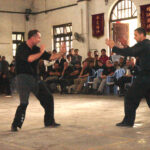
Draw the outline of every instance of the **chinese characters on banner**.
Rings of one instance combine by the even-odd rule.
[[[98,38],[99,37],[104,35],[104,13],[100,14],[92,15],[92,34],[93,36]]]
[[[146,5],[141,6],[141,26],[145,29],[147,33],[150,33],[150,4]]]

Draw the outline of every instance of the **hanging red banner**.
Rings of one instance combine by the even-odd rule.
[[[145,29],[147,33],[150,32],[150,4],[146,5],[139,6],[141,7],[141,27],[143,27]]]
[[[99,37],[104,35],[104,13],[100,14],[92,15],[92,34],[93,36],[98,38]]]

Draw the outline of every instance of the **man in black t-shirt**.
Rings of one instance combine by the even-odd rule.
[[[115,46],[115,42],[111,40],[106,39],[106,44],[111,48],[113,52],[119,55],[126,56],[130,56],[137,57],[139,58],[140,66],[140,71],[133,83],[126,94],[125,93],[124,102],[124,109],[125,115],[122,121],[116,124],[116,126],[128,127],[132,127],[134,124],[136,116],[136,111],[143,97],[144,98],[145,96],[148,105],[150,108],[150,97],[149,93],[150,89],[150,40],[146,39],[146,32],[144,28],[138,27],[134,32],[134,37],[137,42],[133,47],[124,48],[122,49]]]
[[[58,62],[55,62],[54,65],[53,65],[49,67],[48,68],[47,76],[45,81],[46,81],[48,88],[49,86],[50,91],[55,92],[57,91],[57,86],[59,83],[59,79],[62,73],[62,71],[61,70]]]
[[[52,94],[50,92],[43,81],[40,81],[38,77],[37,70],[38,63],[40,59],[49,60],[54,60],[59,58],[63,56],[66,51],[65,44],[61,47],[61,51],[59,53],[51,55],[49,53],[45,52],[45,47],[43,44],[40,48],[36,46],[40,41],[41,39],[41,35],[39,31],[37,30],[30,30],[28,34],[28,38],[27,42],[23,43],[20,44],[17,49],[16,54],[16,65],[17,83],[18,91],[20,99],[20,104],[17,109],[14,120],[11,127],[11,131],[18,131],[17,127],[21,128],[24,120],[25,118],[26,109],[28,105],[28,101],[30,93],[31,92],[35,95],[40,102],[45,111],[44,119],[44,123],[45,127],[56,127],[60,125],[55,122],[54,117],[54,102]]]
[[[80,62],[76,62],[75,65],[76,66],[67,66],[70,64],[66,63],[65,63],[63,72],[62,73],[62,77],[60,81],[61,91],[62,95],[64,93],[68,93],[66,86],[69,86],[74,84],[74,80],[77,79],[80,74],[82,67],[81,69],[81,65]]]
[[[99,95],[103,94],[103,90],[106,84],[107,75],[108,76],[112,76],[114,74],[115,70],[115,68],[113,66],[112,62],[109,60],[106,61],[106,66],[103,71],[101,77],[101,82],[99,87],[97,91],[98,96]]]
[[[92,76],[92,68],[91,68],[89,63],[85,61],[83,64],[83,65],[82,69],[78,78],[74,80],[75,87],[74,90],[75,88],[75,93],[80,93],[82,89],[82,88],[84,85],[84,84],[87,80],[88,76]],[[94,62],[90,62],[93,64],[94,64]]]

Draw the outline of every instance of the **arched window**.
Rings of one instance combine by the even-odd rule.
[[[134,4],[131,0],[119,0],[115,5],[112,10],[111,13],[110,21],[112,22],[121,20],[125,20],[130,19],[137,18],[137,12],[136,8]]]
[[[132,1],[133,0],[118,0],[115,5],[114,5],[110,14],[110,22],[109,27],[110,31],[109,33],[110,38],[114,40],[116,42],[120,42],[122,38],[126,40],[128,45],[131,46],[135,44],[137,42],[134,39],[134,31],[137,27],[137,11],[136,7]]]

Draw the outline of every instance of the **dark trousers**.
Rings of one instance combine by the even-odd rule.
[[[4,78],[3,79],[3,89],[5,94],[7,95],[11,95],[10,82],[10,81],[8,77]]]
[[[125,87],[125,83],[131,83],[132,77],[122,76],[124,77],[122,77],[117,80],[116,78],[115,83],[115,84],[119,86],[120,90],[120,93],[124,93]]]
[[[124,106],[125,116],[123,120],[123,122],[128,124],[133,125],[135,120],[136,114],[136,110],[138,107],[142,98],[146,98],[147,103],[150,108],[150,94],[149,96],[150,88],[150,74],[148,75],[139,75],[134,81],[132,85],[129,89],[125,96],[124,102]]]
[[[51,125],[54,121],[54,102],[52,94],[50,92],[46,86],[46,85],[43,81],[39,81],[32,76],[31,75],[23,74],[19,74],[21,75],[17,75],[17,87],[20,99],[20,104],[17,109],[16,112],[14,120],[12,124],[14,127],[18,127],[21,128],[25,118],[26,109],[28,105],[28,101],[30,93],[31,92],[35,95],[40,102],[40,103],[44,109],[45,110],[44,121],[45,126]]]
[[[74,79],[68,79],[62,78],[60,81],[61,91],[62,93],[67,91],[67,88],[66,87],[74,84]]]

